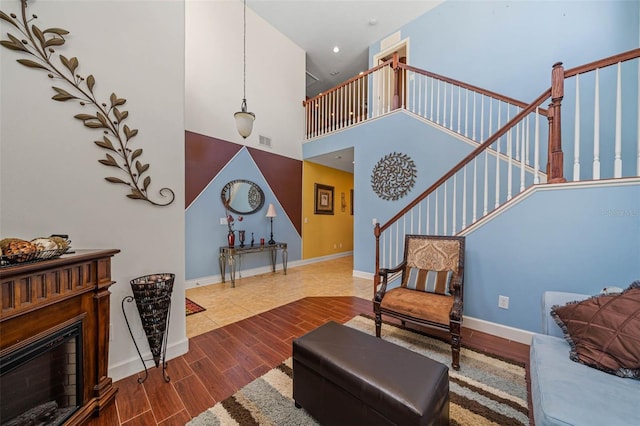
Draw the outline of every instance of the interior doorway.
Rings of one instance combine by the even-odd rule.
[[[394,94],[397,93],[399,98],[397,106],[402,107],[404,103],[406,88],[404,73],[398,73],[398,77],[396,80],[393,71],[390,67],[385,67],[378,73],[374,74],[374,82],[373,86],[375,115],[379,115],[391,111],[394,107]],[[399,63],[409,64],[409,39],[406,38],[384,49],[373,57],[374,67],[393,58],[393,54],[397,53],[399,58]]]

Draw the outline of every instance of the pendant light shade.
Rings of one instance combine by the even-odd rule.
[[[255,114],[251,112],[247,112],[246,101],[247,100],[243,99],[241,107],[241,111],[235,113],[234,115],[236,122],[236,126],[239,133],[245,139],[251,134],[254,120],[255,120]]]
[[[244,0],[243,30],[243,98],[241,106],[241,111],[235,113],[234,116],[238,133],[245,139],[251,134],[254,120],[255,120],[255,114],[247,111],[246,98],[246,0]]]

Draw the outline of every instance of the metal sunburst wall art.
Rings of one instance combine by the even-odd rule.
[[[73,117],[82,121],[85,127],[102,131],[103,135],[101,140],[93,141],[97,146],[106,150],[105,158],[98,160],[103,165],[116,168],[123,172],[123,177],[105,177],[106,181],[127,186],[130,191],[126,197],[136,200],[142,200],[156,206],[167,206],[175,200],[175,193],[169,188],[160,188],[159,193],[165,200],[158,202],[149,198],[148,189],[151,183],[151,177],[147,174],[150,164],[139,161],[144,150],[130,148],[131,141],[139,131],[124,124],[130,113],[122,108],[126,100],[112,93],[107,103],[98,101],[94,93],[95,79],[93,75],[82,76],[77,71],[80,63],[76,57],[68,58],[60,54],[57,55],[60,63],[54,63],[55,48],[64,45],[69,31],[59,28],[41,29],[31,22],[38,18],[35,14],[27,18],[27,0],[22,0],[22,15],[20,20],[13,12],[9,16],[0,10],[0,19],[8,23],[21,33],[17,37],[7,32],[8,39],[0,41],[3,47],[27,55],[28,59],[18,59],[17,62],[26,67],[46,71],[49,78],[60,82],[68,90],[52,85],[55,94],[51,99],[62,102],[71,101],[77,102],[86,110],[95,110],[79,114]]]
[[[417,174],[417,170],[414,162],[408,155],[394,152],[384,156],[374,167],[372,171],[371,180],[372,189],[381,199],[395,201],[405,196],[411,189],[414,185]]]

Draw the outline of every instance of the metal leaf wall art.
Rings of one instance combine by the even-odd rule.
[[[102,138],[93,142],[99,147],[107,151],[103,159],[98,160],[101,164],[120,170],[122,177],[109,176],[104,179],[111,183],[123,185],[129,188],[128,199],[142,200],[156,206],[167,206],[175,200],[175,193],[169,188],[161,188],[158,193],[166,200],[158,201],[150,200],[148,190],[152,180],[148,173],[150,165],[141,161],[142,148],[131,149],[132,139],[137,136],[138,130],[124,124],[130,113],[122,108],[127,100],[119,97],[113,92],[107,103],[98,101],[94,92],[96,81],[93,75],[82,76],[78,72],[79,62],[76,57],[68,58],[60,54],[55,55],[55,48],[66,44],[65,36],[69,34],[67,30],[59,28],[42,29],[31,22],[38,18],[35,14],[27,18],[27,0],[22,0],[22,15],[20,20],[14,13],[8,14],[0,11],[0,18],[21,33],[17,36],[7,33],[8,40],[0,40],[0,44],[6,48],[27,55],[28,59],[18,59],[17,62],[26,67],[46,71],[49,78],[62,84],[65,88],[52,86],[55,93],[51,99],[61,102],[74,101],[90,112],[81,113],[73,116],[89,128],[100,130],[103,134]],[[57,55],[59,62],[53,63]]]
[[[415,163],[408,155],[394,152],[381,158],[372,170],[371,181],[372,188],[379,198],[386,200],[391,200],[395,201],[404,196],[409,192],[414,185],[417,174]]]

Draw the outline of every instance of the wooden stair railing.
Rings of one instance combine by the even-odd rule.
[[[391,267],[397,264],[402,254],[402,242],[406,233],[421,233],[437,235],[455,235],[512,198],[514,185],[519,185],[519,193],[535,184],[544,182],[545,177],[540,171],[540,158],[547,157],[547,183],[565,182],[562,143],[562,129],[561,112],[565,80],[569,78],[590,72],[595,72],[596,110],[594,124],[594,156],[597,160],[599,132],[603,131],[598,120],[598,69],[618,65],[616,83],[614,164],[612,177],[640,176],[640,61],[638,61],[638,74],[636,82],[638,86],[636,123],[629,123],[628,127],[637,129],[637,164],[634,171],[623,174],[621,152],[622,80],[621,63],[640,58],[640,48],[565,71],[559,62],[552,67],[551,87],[543,92],[536,100],[525,106],[501,128],[384,224],[375,224],[374,233],[376,243],[374,285],[374,294],[380,281],[377,272],[381,267]],[[545,114],[540,107],[547,99],[551,99],[547,113],[548,125],[546,129],[539,124],[539,116]],[[574,167],[577,162],[579,174],[580,133],[576,131],[575,142]],[[579,85],[576,80],[576,101],[574,107],[576,121],[580,121]],[[545,147],[538,144],[546,130],[548,141]],[[513,155],[513,141],[517,147],[521,146],[520,152]],[[494,206],[489,207],[489,197],[495,200]],[[594,171],[599,168],[594,159]],[[478,168],[483,179],[478,179]],[[519,178],[514,176],[514,172],[519,172]],[[530,159],[531,153],[534,158],[532,165]],[[580,176],[574,176],[574,180],[580,180]],[[507,143],[502,150],[501,142]],[[479,184],[483,192],[477,191]],[[530,138],[535,142],[529,145]],[[468,204],[472,206],[469,213]]]
[[[400,107],[472,140],[479,143],[485,141],[493,132],[493,126],[499,128],[504,115],[512,116],[527,106],[525,102],[451,78],[400,63],[398,67],[402,75],[399,79],[401,83],[400,98]],[[546,117],[548,111],[543,108],[539,108],[538,113]]]
[[[369,89],[374,81],[383,81],[386,75],[385,70],[392,64],[393,60],[389,60],[356,76],[329,90],[301,103],[305,109],[305,138],[309,139],[327,134],[364,121],[369,118],[373,118],[372,113],[368,107]]]
[[[551,150],[557,158],[550,158],[550,181],[564,182],[562,156],[558,153],[563,153],[562,142],[562,135],[573,136],[573,146],[568,147],[573,158],[572,175],[573,181],[640,176],[640,59],[640,47],[596,61],[566,70],[559,63],[554,66],[555,74],[552,73],[552,87],[556,88],[555,100],[552,107],[553,122],[551,131],[554,135]],[[610,81],[615,87],[615,99],[609,105],[600,96],[602,81],[607,81],[599,71],[616,65],[615,76]],[[623,95],[632,100],[634,94],[629,91],[622,91],[625,83],[631,86],[637,86],[635,126],[628,114],[625,118],[626,122],[623,129]],[[614,140],[612,166],[611,171],[602,170],[602,155],[607,153],[600,144],[607,136]],[[573,127],[562,128],[560,112],[563,100],[574,110]],[[626,129],[627,153],[635,148],[636,162],[623,169],[623,137]],[[583,112],[580,93],[590,95],[593,89],[593,111]],[[580,77],[589,73],[594,74],[594,86],[583,90],[580,86]],[[591,171],[582,167],[585,148],[589,148],[593,158]],[[581,130],[583,114],[591,126],[593,134],[588,138],[583,137]],[[608,123],[601,119],[601,111],[614,111],[614,124]],[[575,95],[575,99],[564,99],[564,88],[567,83],[574,84],[571,88]],[[635,132],[635,147],[630,146]],[[635,60],[637,68],[632,66],[631,60]]]
[[[485,140],[492,132],[493,126],[500,127],[503,115],[514,115],[528,104],[482,88],[407,65],[400,62],[396,53],[391,59],[361,74],[346,81],[340,85],[303,102],[305,110],[305,140],[320,137],[386,114],[400,108],[413,113],[479,143]],[[546,110],[539,108],[539,113],[546,116]]]

